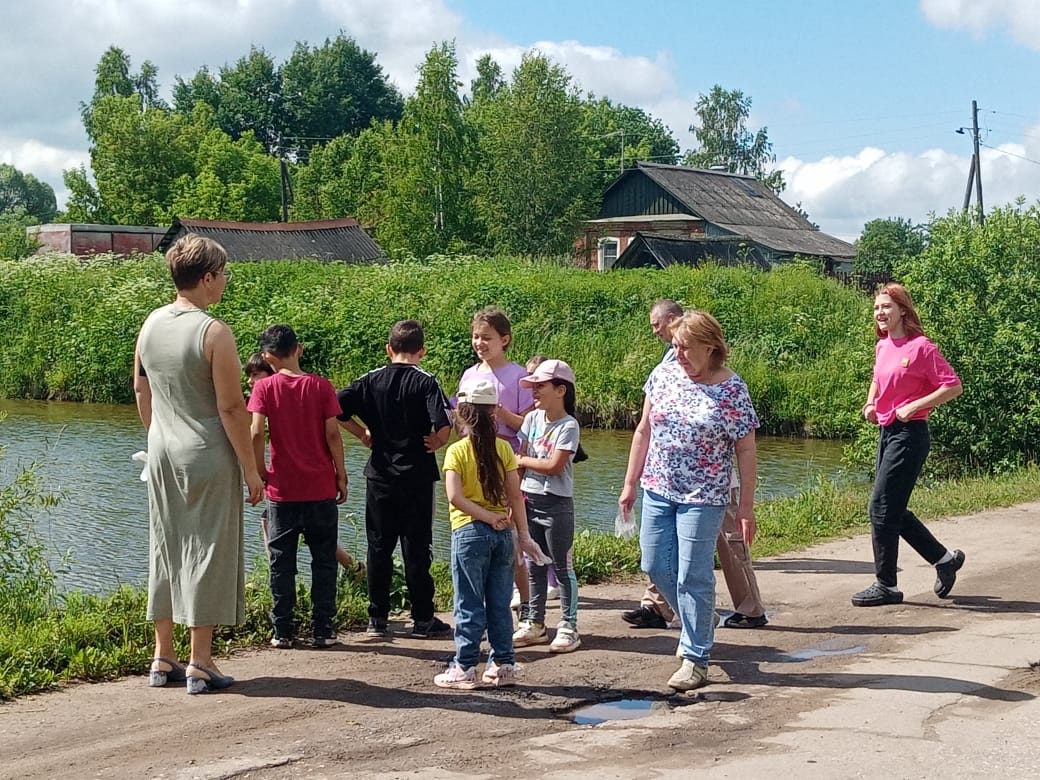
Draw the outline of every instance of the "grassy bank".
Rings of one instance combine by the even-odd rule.
[[[4,596],[0,609],[0,700],[51,688],[68,680],[104,680],[145,671],[152,652],[151,625],[144,620],[145,595],[127,586],[105,597],[56,593],[45,569],[37,571],[40,579],[2,569]],[[843,487],[822,480],[797,496],[764,503],[758,509],[759,533],[753,554],[760,558],[802,548],[814,543],[866,530],[865,508],[869,487],[861,484]],[[1035,466],[990,477],[922,484],[914,493],[914,509],[923,520],[963,514],[1040,499],[1040,472]],[[580,582],[590,583],[639,574],[638,543],[584,532],[576,538],[574,559]],[[263,565],[252,573],[247,588],[247,620],[240,626],[220,629],[218,650],[263,644],[271,635],[267,615],[271,604]],[[342,627],[361,624],[367,619],[364,586],[344,581],[340,584],[338,621]],[[446,563],[437,562],[434,571],[440,609],[451,609],[451,582]],[[0,534],[24,528],[9,514],[10,503],[0,504]],[[400,571],[394,579],[394,600],[399,607],[405,608],[403,580]],[[306,592],[301,588],[299,602],[301,624],[306,625],[310,606]],[[40,561],[32,538],[21,536],[19,544],[29,545],[30,560]],[[186,634],[178,628],[179,656],[187,657]],[[633,585],[633,601],[638,597],[639,585]]]
[[[767,273],[743,268],[678,268],[598,274],[552,263],[510,258],[481,259],[454,257],[376,267],[302,262],[237,263],[223,302],[213,310],[234,329],[243,358],[255,348],[257,336],[268,324],[291,323],[305,344],[304,368],[326,376],[340,387],[385,360],[384,346],[390,326],[398,319],[418,317],[426,326],[428,354],[424,364],[450,391],[473,360],[468,325],[474,311],[493,303],[507,310],[513,322],[514,340],[509,356],[522,363],[535,352],[568,360],[578,376],[578,407],[586,425],[628,426],[642,404],[642,384],[663,350],[648,328],[648,311],[654,300],[670,296],[689,306],[708,308],[720,319],[733,346],[732,365],[747,380],[766,432],[803,432],[822,437],[850,437],[856,432],[872,354],[868,299],[797,264]],[[148,311],[171,300],[173,292],[163,260],[152,255],[124,261],[102,256],[89,260],[52,256],[20,262],[0,262],[0,327],[11,336],[0,356],[0,396],[125,403],[132,400],[130,380],[134,339]]]

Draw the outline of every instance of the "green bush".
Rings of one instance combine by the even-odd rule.
[[[1008,207],[991,212],[982,227],[960,212],[932,221],[930,246],[920,255],[896,271],[905,282],[923,319],[925,330],[960,375],[965,393],[933,416],[933,437],[943,443],[946,451],[939,456],[949,464],[965,469],[1003,470],[1025,462],[1035,462],[1040,443],[1040,249],[1040,207]]]
[[[474,311],[493,303],[510,313],[515,337],[509,356],[521,363],[534,352],[565,358],[578,372],[578,409],[586,425],[631,426],[641,406],[643,383],[664,349],[648,330],[648,309],[655,299],[672,296],[688,306],[708,308],[719,317],[733,346],[732,365],[747,379],[767,431],[826,436],[851,436],[869,373],[871,342],[867,300],[798,264],[768,273],[736,268],[645,270],[598,274],[549,262],[502,258],[434,257],[425,262],[372,267],[302,262],[237,263],[223,302],[212,311],[233,327],[243,359],[255,349],[258,333],[275,321],[292,324],[305,344],[304,367],[343,385],[385,360],[384,346],[390,326],[398,319],[416,317],[426,325],[428,354],[424,364],[449,391],[472,360],[468,326]],[[22,262],[0,263],[0,323],[12,334],[10,348],[0,354],[0,395],[124,403],[132,400],[130,377],[134,339],[147,312],[174,297],[163,260],[153,255],[123,260],[102,256],[88,260],[49,256]]]

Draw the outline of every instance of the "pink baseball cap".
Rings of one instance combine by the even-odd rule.
[[[519,380],[522,385],[528,386],[550,381],[554,379],[564,380],[572,384],[576,384],[574,372],[565,361],[554,359],[544,361],[537,366],[532,374]]]

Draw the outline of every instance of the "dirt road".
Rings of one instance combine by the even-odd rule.
[[[718,629],[709,686],[694,694],[673,697],[663,683],[675,668],[676,631],[632,630],[617,617],[641,593],[641,583],[582,588],[579,620],[584,646],[569,656],[550,656],[545,646],[520,651],[522,684],[514,689],[461,692],[438,690],[430,682],[451,654],[451,643],[397,637],[389,642],[370,641],[361,633],[343,632],[344,645],[330,650],[254,651],[221,661],[221,667],[240,681],[222,693],[189,698],[181,686],[150,690],[143,675],[106,684],[82,685],[0,706],[0,776],[24,778],[87,777],[152,778],[525,778],[768,777],[799,778],[882,777],[1040,777],[1040,671],[1029,667],[1040,655],[1040,502],[933,524],[939,539],[968,553],[952,598],[941,602],[931,593],[934,571],[904,547],[900,578],[907,602],[893,608],[853,609],[848,596],[871,581],[869,538],[843,540],[759,563],[760,585],[771,610],[769,627],[759,630]],[[582,707],[630,699],[640,718],[579,726],[571,716]]]

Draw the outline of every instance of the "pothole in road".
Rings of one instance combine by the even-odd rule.
[[[604,702],[583,706],[567,714],[567,718],[578,725],[597,725],[608,721],[637,719],[649,716],[655,710],[669,709],[669,704],[664,701],[648,699],[621,699],[614,701]]]

